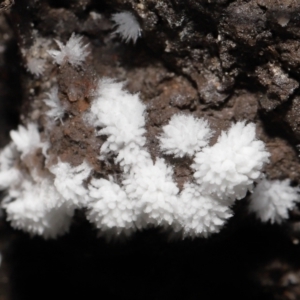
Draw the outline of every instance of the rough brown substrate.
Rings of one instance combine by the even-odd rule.
[[[229,127],[233,121],[245,120],[257,123],[257,134],[266,144],[271,154],[271,162],[264,171],[270,179],[290,179],[297,185],[300,181],[300,166],[297,147],[300,139],[299,91],[300,41],[299,1],[295,0],[159,0],[109,0],[105,1],[91,0],[17,0],[11,10],[4,13],[10,27],[1,15],[0,26],[0,103],[1,124],[0,145],[7,143],[9,129],[17,125],[19,109],[22,120],[38,122],[41,133],[46,131],[48,124],[44,115],[46,108],[42,100],[53,85],[58,84],[60,98],[67,107],[68,112],[63,121],[55,125],[49,138],[51,142],[50,155],[76,165],[87,159],[100,174],[119,171],[106,168],[96,158],[103,140],[92,138],[93,129],[83,122],[80,116],[89,106],[89,93],[94,88],[97,78],[105,76],[126,82],[126,87],[132,92],[139,92],[147,108],[147,146],[153,157],[160,156],[157,136],[170,117],[177,112],[188,112],[207,119],[216,133],[215,141],[220,131]],[[58,295],[60,286],[64,291],[61,295],[72,298],[86,297],[100,285],[98,296],[107,299],[165,299],[169,298],[182,299],[215,299],[228,296],[232,299],[298,299],[300,295],[299,211],[295,208],[288,223],[280,227],[259,224],[248,214],[245,200],[235,207],[235,216],[219,236],[203,241],[166,243],[166,237],[155,232],[140,233],[125,245],[107,245],[101,240],[95,240],[95,236],[79,216],[70,235],[56,242],[30,241],[22,235],[11,247],[11,275],[14,299],[40,299],[40,289],[46,293],[46,282],[52,282],[50,294],[42,297],[47,299]],[[68,65],[56,66],[48,58],[43,76],[37,78],[26,71],[27,57],[20,53],[33,45],[37,37],[49,40],[49,48],[56,48],[53,38],[65,42],[73,32],[83,35],[91,53],[82,68],[73,68]],[[138,19],[142,28],[142,36],[135,45],[122,43],[120,39],[110,37],[114,27],[110,19],[110,14],[129,9]],[[175,178],[180,187],[191,177],[190,161],[165,157],[175,167]],[[72,279],[80,292],[70,292]],[[48,259],[58,261],[53,265],[46,263]],[[69,277],[64,285],[64,278],[59,271]],[[37,257],[43,261],[44,270]],[[8,299],[0,293],[0,299]]]

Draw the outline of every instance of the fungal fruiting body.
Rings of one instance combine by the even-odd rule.
[[[162,128],[163,132],[159,138],[162,151],[167,154],[174,155],[174,157],[193,156],[196,152],[200,151],[203,147],[207,146],[209,140],[212,135],[212,131],[209,127],[208,122],[202,119],[196,119],[191,115],[187,115],[177,114],[172,116],[168,124]]]
[[[139,24],[136,18],[131,12],[125,11],[123,12],[113,14],[111,19],[115,24],[116,30],[115,28],[114,34],[119,34],[123,40],[127,43],[131,40],[134,44],[140,36],[141,34],[141,29]]]
[[[257,217],[263,222],[279,223],[279,224],[288,218],[288,211],[293,209],[298,202],[300,202],[299,188],[291,186],[291,182],[287,179],[282,181],[278,180],[269,180],[265,179],[259,182],[251,196],[249,207],[250,211],[255,213]]]
[[[255,134],[255,126],[253,123],[245,124],[245,122],[239,122],[233,124],[227,132],[222,132],[216,144],[211,147],[206,147],[195,155],[193,167],[196,170],[194,176],[204,193],[215,195],[219,198],[238,199],[243,199],[246,195],[247,191],[252,191],[254,182],[259,181],[263,174],[261,172],[263,165],[269,161],[269,154],[265,149],[264,143],[256,139]]]
[[[87,49],[88,45],[83,45],[82,40],[83,37],[75,34],[76,33],[73,33],[70,38],[65,45],[61,42],[57,40],[55,40],[55,41],[59,48],[59,50],[49,50],[48,52],[50,55],[58,65],[62,65],[64,62],[68,62],[73,66],[80,66],[84,61],[88,55],[89,53]]]
[[[47,92],[47,98],[44,99],[44,102],[49,108],[46,114],[49,118],[54,120],[55,121],[60,120],[61,123],[65,113],[65,109],[61,103],[61,102],[58,95],[58,87],[56,86],[52,88],[48,94]]]
[[[191,182],[187,182],[180,191],[174,179],[173,167],[163,158],[157,157],[153,160],[146,146],[146,106],[140,99],[138,94],[132,94],[125,90],[123,84],[107,78],[99,81],[97,88],[91,96],[90,108],[82,114],[82,120],[95,128],[95,138],[104,136],[105,140],[99,150],[97,159],[105,163],[109,159],[119,166],[121,173],[116,176],[103,174],[100,176],[86,160],[75,166],[48,153],[51,127],[43,128],[44,134],[40,134],[37,124],[30,123],[11,133],[12,142],[0,154],[0,176],[3,180],[0,187],[6,190],[6,196],[3,206],[13,227],[48,238],[53,238],[64,233],[68,230],[75,209],[86,208],[86,218],[105,234],[112,235],[129,235],[136,230],[152,226],[163,226],[182,233],[183,237],[205,237],[218,232],[232,215],[230,207],[236,199],[241,199],[252,189],[253,183],[261,180],[263,165],[268,162],[269,154],[266,150],[263,142],[255,138],[255,125],[251,123],[238,122],[230,127],[228,131],[222,132],[216,144],[212,146],[208,145],[212,132],[207,121],[190,115],[174,115],[162,129],[162,133],[158,138],[162,152],[180,158],[188,155],[193,161],[192,166],[194,173]],[[48,107],[45,114],[55,120],[62,119],[66,109],[61,107],[57,89],[53,87],[45,101]],[[8,173],[13,175],[14,181],[5,180]],[[57,53],[53,55],[58,59],[62,54]],[[62,45],[60,51],[67,51]],[[33,163],[39,156],[39,163]]]

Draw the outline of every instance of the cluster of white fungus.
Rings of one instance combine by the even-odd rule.
[[[160,145],[162,150],[168,154],[172,154],[176,157],[189,156],[195,155],[193,164],[195,183],[187,183],[180,194],[177,209],[177,218],[182,227],[184,236],[207,236],[212,233],[218,232],[224,225],[227,219],[232,216],[230,207],[236,199],[240,199],[244,197],[248,191],[252,191],[253,183],[260,180],[262,176],[261,170],[264,164],[268,162],[269,153],[265,149],[264,142],[255,139],[255,125],[251,123],[240,122],[234,123],[227,132],[222,132],[216,144],[212,147],[207,146],[208,141],[212,134],[207,122],[202,119],[196,119],[192,116],[174,115],[166,126],[163,127],[163,133],[160,139]]]
[[[269,153],[265,150],[264,143],[255,138],[255,126],[251,123],[240,122],[233,124],[227,132],[223,132],[214,146],[207,146],[212,133],[207,121],[186,115],[174,115],[162,129],[162,135],[158,137],[163,152],[176,157],[188,156],[193,158],[194,180],[185,184],[181,192],[173,177],[173,167],[162,158],[158,157],[153,161],[145,145],[145,117],[146,105],[142,103],[138,94],[131,94],[123,88],[123,84],[109,79],[101,79],[93,96],[90,108],[83,116],[84,121],[95,127],[95,135],[107,137],[100,150],[98,160],[106,162],[108,157],[113,158],[115,163],[119,165],[124,174],[117,177],[99,178],[88,163],[84,161],[79,166],[73,166],[58,159],[58,163],[53,164],[47,155],[48,141],[42,141],[37,125],[29,123],[27,127],[20,126],[18,130],[11,132],[12,142],[0,153],[0,188],[7,190],[3,205],[13,227],[48,238],[54,238],[68,230],[75,208],[86,208],[86,218],[104,233],[115,235],[128,235],[136,230],[152,226],[160,226],[172,228],[186,237],[208,236],[219,231],[233,214],[230,208],[235,199],[241,199],[252,189],[253,183],[260,180],[263,166],[268,161]],[[56,87],[49,94],[45,102],[50,108],[46,114],[56,120],[63,118],[64,110],[60,105]],[[63,53],[53,55],[61,64],[67,55],[70,64],[74,61],[68,52],[68,42],[66,46],[59,45]],[[37,152],[43,155],[44,163],[37,168],[32,162]],[[12,180],[5,179],[6,174],[11,174]]]
[[[68,231],[72,216],[74,210],[64,203],[60,204],[58,203],[62,202],[61,197],[54,187],[52,187],[52,183],[47,181],[43,181],[39,183],[23,178],[18,187],[14,186],[10,189],[8,196],[4,201],[3,206],[6,210],[7,216],[7,220],[11,222],[11,225],[15,228],[24,230],[32,234],[42,235],[45,238],[54,238],[58,235],[63,234]]]
[[[50,40],[38,37],[36,32],[33,30],[34,43],[30,48],[26,49],[24,48],[20,50],[24,58],[26,68],[29,72],[37,77],[39,77],[43,75],[46,69],[46,64],[47,60],[52,57],[55,63],[59,65],[69,62],[73,66],[80,66],[85,60],[89,53],[87,49],[88,45],[83,45],[82,40],[83,37],[73,33],[65,45],[61,42],[55,39],[55,41],[59,48],[59,50],[49,50]],[[52,97],[52,100],[55,100],[53,91],[51,91],[49,97]]]
[[[219,231],[226,221],[232,214],[230,207],[235,199],[239,199],[245,196],[247,191],[252,189],[252,185],[262,177],[261,169],[268,160],[269,154],[265,149],[263,142],[256,140],[254,124],[236,123],[226,132],[222,133],[216,145],[208,148],[208,141],[212,134],[207,121],[190,116],[174,115],[167,125],[163,127],[163,134],[159,137],[161,149],[166,153],[179,157],[194,155],[195,183],[187,183],[180,193],[173,177],[173,169],[162,159],[157,157],[154,163],[145,147],[145,107],[139,99],[138,95],[132,95],[123,90],[123,85],[106,79],[100,81],[98,90],[93,101],[90,110],[84,118],[90,123],[100,127],[98,134],[107,136],[107,141],[102,145],[100,159],[105,159],[106,155],[114,154],[115,163],[119,163],[124,172],[124,178],[117,190],[122,189],[126,194],[130,204],[130,210],[125,209],[123,213],[129,213],[135,218],[134,227],[141,228],[151,225],[171,226],[177,231],[182,231],[184,236],[206,236]],[[119,205],[114,196],[116,187],[112,184],[105,184],[105,191],[98,200],[105,204],[111,201],[116,202],[115,207]],[[201,153],[206,153],[208,162],[203,162],[207,177],[205,177],[200,164]],[[101,217],[97,220],[94,216],[93,220],[98,228],[108,227]],[[90,211],[94,211],[93,206],[97,206],[98,201],[94,200],[89,206]],[[128,231],[130,222],[123,229]],[[242,156],[248,161],[242,164]],[[222,155],[220,148],[229,156]],[[218,169],[225,174],[219,175]],[[220,151],[221,158],[217,155]],[[204,177],[203,182],[199,179]]]
[[[40,77],[45,72],[47,59],[50,54],[56,64],[61,65],[68,62],[75,67],[82,65],[89,53],[87,49],[88,44],[84,45],[82,42],[82,36],[73,33],[65,45],[60,40],[55,40],[59,50],[53,50],[55,49],[48,50],[50,42],[46,39],[38,37],[36,32],[34,30],[32,34],[35,38],[33,44],[30,48],[21,50],[23,56],[25,60],[26,68],[30,73],[38,77]],[[139,23],[134,15],[131,12],[126,11],[113,14],[111,18],[115,25],[115,30],[112,35],[118,34],[126,43],[131,42],[136,43],[137,39],[141,36],[141,29]]]
[[[269,160],[269,155],[263,142],[256,139],[255,127],[254,123],[238,122],[232,125],[227,131],[223,131],[214,145],[209,147],[209,141],[213,134],[208,121],[191,115],[177,114],[171,117],[167,125],[163,126],[161,135],[157,137],[162,154],[171,155],[177,158],[188,157],[192,159],[193,177],[180,191],[173,177],[173,167],[160,157],[152,159],[146,146],[145,129],[146,106],[140,99],[138,94],[132,94],[125,90],[123,84],[107,78],[99,80],[98,87],[91,97],[91,106],[83,115],[83,120],[95,128],[95,136],[104,136],[105,140],[100,149],[98,159],[106,162],[108,158],[113,158],[115,164],[119,165],[123,174],[117,177],[99,178],[90,165],[85,160],[79,165],[73,166],[59,158],[50,160],[47,152],[50,145],[46,135],[41,137],[37,124],[30,123],[10,132],[11,141],[0,153],[0,190],[6,190],[1,205],[13,227],[48,238],[54,238],[68,232],[75,209],[86,208],[86,218],[105,234],[112,235],[129,235],[136,230],[152,226],[161,226],[170,228],[186,237],[208,236],[219,231],[232,215],[231,207],[235,200],[244,198],[248,192],[252,192],[254,184],[258,183],[251,197],[249,209],[263,222],[279,223],[288,218],[288,212],[300,201],[299,188],[290,187],[290,181],[269,181],[263,178],[262,169]],[[37,37],[31,48],[22,50],[28,72],[40,77],[45,71],[47,55],[53,58],[54,63],[61,65],[68,63],[74,67],[82,66],[89,53],[82,41],[82,37],[73,33],[66,44],[55,40],[60,50],[48,50],[49,42]],[[139,22],[131,12],[125,11],[111,15],[111,19],[115,25],[115,30],[112,35],[118,34],[123,41],[136,43],[142,32]],[[63,120],[66,110],[59,99],[57,87],[53,87],[43,101],[48,108],[45,113],[51,121]],[[40,161],[36,165],[35,160],[38,155]]]
[[[42,141],[36,125],[31,123],[27,127],[19,126],[18,130],[11,131],[12,142],[5,147],[0,154],[0,190],[7,190],[1,206],[6,210],[7,218],[13,227],[23,230],[31,234],[41,235],[45,238],[54,238],[68,231],[75,208],[80,207],[80,202],[88,192],[82,185],[83,181],[89,176],[90,168],[84,163],[77,167],[72,167],[68,164],[59,161],[56,165],[52,165],[51,168],[40,169],[40,166],[35,166],[34,161],[35,156],[39,153],[43,155],[44,162],[46,163],[47,159],[46,151],[48,146],[47,142]],[[51,169],[56,176],[51,175]]]
[[[264,222],[278,223],[279,224],[286,219],[288,219],[288,211],[294,208],[296,204],[300,202],[300,191],[298,187],[292,187],[290,184],[290,180],[287,179],[282,181],[276,180],[271,181],[266,179],[264,179],[256,186],[250,200],[249,209],[252,213],[253,211],[259,219]]]

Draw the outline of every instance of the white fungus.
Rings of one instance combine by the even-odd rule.
[[[1,171],[6,170],[8,170],[12,168],[16,159],[18,156],[18,152],[16,148],[16,145],[12,142],[11,142],[3,148],[0,152],[0,169]]]
[[[43,149],[47,143],[42,143],[40,137],[36,124],[30,123],[27,127],[19,126],[18,131],[11,131],[12,142],[7,145],[0,153],[0,190],[6,189],[1,206],[6,210],[7,219],[14,228],[21,229],[31,234],[37,234],[47,238],[54,238],[66,232],[69,227],[74,209],[71,205],[66,206],[66,201],[53,185],[53,178],[47,170],[40,171],[32,159],[36,154],[36,150],[40,148]],[[23,168],[18,167],[23,163]]]
[[[87,203],[89,198],[88,195],[88,189],[85,187],[84,182],[88,177],[92,169],[87,162],[84,161],[83,163],[73,168],[69,163],[59,161],[58,163],[49,167],[50,172],[55,175],[54,185],[58,191],[68,203],[77,207],[81,207]]]
[[[84,45],[82,43],[82,36],[76,35],[73,33],[70,38],[65,45],[59,41],[55,40],[60,50],[49,50],[48,52],[52,57],[57,64],[61,65],[66,62],[68,62],[73,66],[80,66],[85,60],[89,53],[87,50],[88,44]]]
[[[237,199],[241,199],[245,197],[248,190],[252,191],[254,181],[259,181],[262,176],[262,168],[268,161],[269,154],[266,150],[263,142],[256,139],[255,134],[255,126],[253,123],[245,124],[245,122],[238,122],[233,124],[227,132],[222,132],[217,142],[214,146],[205,148],[195,156],[193,167],[195,170],[194,176],[204,192],[209,195],[214,195],[221,199],[231,199],[231,202]]]
[[[180,195],[178,203],[177,217],[183,229],[183,236],[197,237],[201,236],[206,237],[214,233],[218,233],[224,225],[227,220],[232,216],[232,212],[228,206],[217,199],[215,199],[211,196],[201,194],[200,190],[198,185],[191,183],[187,183]]]
[[[65,109],[62,105],[60,100],[58,96],[58,87],[56,86],[52,88],[48,94],[47,92],[47,98],[43,100],[45,104],[49,107],[49,109],[46,113],[47,116],[52,119],[56,121],[56,120],[60,120],[61,123],[62,121],[62,119],[65,113]]]
[[[23,230],[31,234],[37,234],[42,236],[45,238],[54,238],[68,231],[74,209],[61,202],[60,195],[50,182],[43,181],[39,183],[33,182],[25,178],[20,181],[18,188],[14,188],[9,189],[8,194],[2,204],[6,211],[7,219],[14,228]]]
[[[141,33],[141,29],[139,23],[136,18],[131,12],[125,11],[123,12],[113,14],[111,18],[114,23],[115,23],[116,29],[113,33],[114,34],[119,34],[123,40],[127,43],[131,41],[136,44],[137,39],[140,37]]]
[[[43,74],[45,70],[45,66],[46,62],[45,60],[40,58],[28,57],[27,60],[27,70],[32,74],[38,77],[42,75]]]
[[[98,135],[104,135],[109,136],[101,148],[101,154],[112,153],[118,154],[123,149],[128,155],[132,154],[129,152],[135,153],[144,146],[145,142],[145,120],[144,116],[146,107],[139,98],[138,94],[131,94],[123,89],[123,83],[117,83],[110,79],[105,79],[100,81],[93,101],[89,112],[85,117],[89,124],[93,125],[95,127],[101,127],[102,129],[98,131]],[[127,158],[123,154],[123,158],[119,157],[119,161]]]
[[[38,77],[42,76],[45,71],[46,67],[46,63],[48,55],[47,52],[49,48],[50,41],[47,39],[39,37],[37,31],[33,30],[32,34],[33,38],[33,43],[31,47],[27,49],[23,48],[21,52],[25,60],[26,67],[29,72],[37,77]]]
[[[157,159],[154,165],[150,158],[149,159],[132,167],[130,173],[126,175],[123,184],[129,198],[135,202],[135,209],[142,210],[142,212],[139,226],[146,226],[143,224],[166,225],[171,225],[174,221],[174,211],[179,190],[173,180],[173,169],[165,163],[163,159]]]
[[[87,219],[104,232],[107,231],[111,234],[118,235],[122,234],[129,235],[135,230],[135,226],[134,222],[138,219],[134,212],[134,202],[130,200],[124,190],[110,178],[110,180],[93,178],[89,186],[89,194],[91,199],[88,204]]]
[[[84,120],[94,127],[96,135],[104,136],[105,140],[99,150],[99,159],[106,161],[107,156],[112,157],[123,173],[116,183],[111,176],[109,180],[95,178],[92,166],[85,161],[76,167],[60,160],[53,165],[46,154],[47,142],[42,142],[37,125],[32,123],[11,132],[12,141],[0,154],[0,189],[7,189],[3,206],[13,227],[21,229],[32,234],[39,234],[46,238],[54,238],[68,230],[74,209],[79,208],[86,208],[87,219],[100,229],[103,234],[128,235],[136,230],[152,226],[171,226],[174,231],[181,231],[184,237],[205,237],[218,232],[232,215],[230,208],[234,200],[243,198],[247,192],[252,190],[253,183],[262,179],[262,169],[269,156],[262,141],[258,141],[255,136],[255,125],[239,122],[233,125],[227,132],[223,131],[214,147],[207,146],[212,133],[206,121],[183,115],[175,115],[163,129],[162,135],[158,137],[163,152],[179,157],[194,156],[194,182],[185,184],[181,193],[173,177],[173,166],[169,165],[164,159],[157,157],[153,160],[146,146],[145,129],[146,106],[140,99],[138,94],[132,94],[125,90],[122,83],[117,83],[110,79],[101,79],[94,94],[90,108],[83,116]],[[51,108],[46,113],[51,119],[61,120],[64,114],[64,110],[60,103],[56,88],[52,88],[44,102]],[[287,216],[282,212],[292,208],[291,204],[285,206],[285,210],[277,209],[277,214],[273,219],[267,214],[262,213],[264,219],[278,220]],[[57,53],[56,58],[62,63],[66,58],[71,59],[66,46],[61,46],[61,53]],[[43,157],[35,161],[37,152]],[[294,203],[297,199],[290,197],[289,203]],[[292,193],[287,192],[287,199]],[[36,152],[40,148],[45,151]]]
[[[290,180],[282,180],[284,181],[276,180],[271,181],[269,180],[265,179],[259,182],[251,196],[251,200],[249,206],[249,210],[255,213],[258,218],[263,222],[280,223],[284,220],[288,218],[288,211],[294,208],[295,204],[300,201],[299,192],[300,192],[299,188],[291,187],[290,184]]]
[[[22,180],[22,175],[19,171],[19,170],[13,167],[11,168],[6,170],[2,170],[1,168],[0,175],[0,190],[4,190],[12,187],[13,185],[21,180]]]
[[[202,148],[208,145],[208,141],[212,134],[212,132],[208,125],[208,122],[202,119],[197,119],[190,115],[176,114],[178,115],[173,115],[168,124],[162,128],[163,132],[159,138],[160,142],[160,146],[163,152],[167,154],[171,154],[175,156],[175,157],[192,156]]]
[[[27,128],[21,125],[18,126],[18,130],[12,130],[10,133],[11,138],[15,145],[17,150],[22,153],[21,154],[21,158],[24,157],[31,152],[38,148],[44,147],[43,148],[47,147],[47,145],[46,144],[41,142],[40,136],[37,125],[34,123],[28,123]]]

